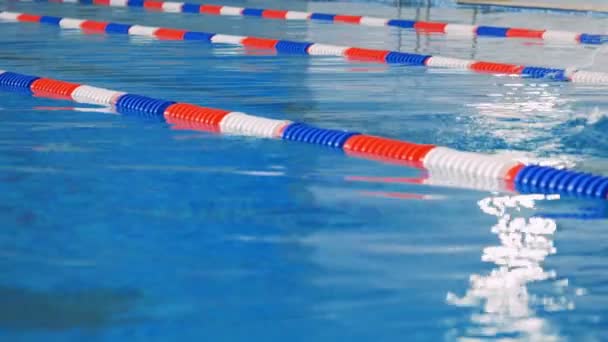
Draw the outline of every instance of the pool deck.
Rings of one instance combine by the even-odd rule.
[[[458,0],[457,3],[467,5],[478,5],[497,6],[519,8],[535,9],[556,10],[590,12],[599,12],[608,13],[608,4],[581,3],[579,2],[560,2],[560,3],[544,1],[522,0]]]

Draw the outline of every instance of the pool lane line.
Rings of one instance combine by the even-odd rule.
[[[608,43],[608,35],[555,30],[537,29],[475,25],[469,25],[441,22],[382,18],[343,14],[333,14],[272,9],[235,7],[212,4],[199,4],[165,1],[139,0],[39,0],[44,2],[63,3],[75,3],[115,7],[130,7],[143,8],[147,10],[174,13],[185,13],[209,15],[253,17],[262,19],[281,20],[303,20],[318,21],[337,24],[349,24],[380,27],[386,26],[412,30],[424,34],[444,34],[448,36],[465,37],[481,37],[526,39],[541,40],[556,43],[563,43],[593,45],[600,45]]]
[[[557,194],[604,199],[608,197],[608,177],[538,165],[525,165],[508,155],[492,155],[470,152],[464,152],[431,144],[419,144],[350,131],[320,128],[300,122],[264,118],[243,113],[154,98],[86,85],[4,71],[0,71],[0,89],[23,92],[37,96],[68,100],[83,103],[112,106],[118,113],[195,129],[218,133],[302,142],[344,151],[347,155],[397,163],[426,170],[430,173],[458,175],[465,179],[486,180],[504,182],[509,189],[522,193],[534,193]],[[420,181],[424,184],[424,176]]]
[[[121,34],[147,37],[164,40],[191,40],[213,44],[218,43],[236,45],[251,48],[274,50],[279,53],[319,56],[338,56],[350,60],[412,66],[423,66],[429,68],[441,68],[467,70],[477,73],[516,76],[530,78],[567,82],[593,84],[608,84],[608,73],[579,70],[520,65],[487,61],[480,61],[384,50],[332,45],[308,42],[302,42],[247,36],[241,36],[203,32],[189,31],[181,29],[124,24],[101,21],[88,20],[3,11],[0,15],[0,20],[4,20],[25,23],[39,23],[57,26],[63,29],[75,29],[85,33]]]

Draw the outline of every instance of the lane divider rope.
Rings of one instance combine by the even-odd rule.
[[[8,21],[45,24],[57,26],[63,29],[75,29],[85,33],[123,34],[147,37],[164,40],[192,40],[208,43],[219,43],[243,46],[250,48],[267,49],[273,50],[279,53],[313,55],[338,56],[351,60],[426,67],[433,68],[461,69],[479,73],[516,76],[578,83],[595,84],[608,84],[608,73],[581,70],[521,65],[488,61],[479,61],[385,50],[331,45],[308,42],[302,42],[247,36],[240,36],[183,30],[170,28],[123,24],[109,22],[39,15],[4,11],[0,13],[0,19]]]
[[[348,131],[320,128],[300,122],[264,118],[243,113],[154,98],[85,85],[0,70],[0,89],[23,92],[39,96],[72,100],[82,103],[113,106],[114,110],[124,115],[131,115],[164,122],[181,127],[228,134],[287,140],[319,145],[342,150],[349,155],[385,161],[425,169],[430,174],[448,175],[467,180],[479,180],[475,184],[502,182],[510,189],[522,193],[562,194],[583,197],[606,199],[608,195],[608,177],[575,171],[535,165],[525,165],[508,156],[465,152],[429,144],[420,144]],[[426,184],[447,185],[430,180]]]
[[[356,15],[319,13],[259,8],[247,8],[209,4],[200,4],[166,1],[140,0],[44,0],[55,3],[76,3],[102,6],[143,8],[147,10],[175,13],[186,13],[210,15],[254,17],[263,19],[278,20],[306,20],[345,24],[350,24],[368,26],[387,26],[413,30],[419,33],[428,34],[445,34],[449,36],[464,37],[468,36],[475,37],[511,38],[543,40],[554,43],[564,43],[594,45],[608,44],[608,35],[602,34],[581,33],[568,31],[489,26],[470,25],[442,22],[437,22],[382,18]]]

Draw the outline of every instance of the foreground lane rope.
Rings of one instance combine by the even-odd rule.
[[[492,188],[486,189],[484,185],[481,189],[491,190],[504,184],[506,188],[523,193],[561,194],[580,197],[606,199],[608,195],[608,177],[575,171],[535,165],[525,165],[510,157],[461,151],[429,144],[420,144],[342,130],[319,128],[303,123],[265,118],[247,114],[154,98],[80,84],[0,70],[0,89],[60,99],[70,99],[82,103],[112,105],[119,114],[134,115],[149,119],[168,122],[175,125],[213,132],[294,141],[340,149],[349,155],[401,164],[426,170],[430,177],[420,183],[443,186],[441,179],[450,178],[462,181],[462,187],[480,188],[478,184],[489,184]]]

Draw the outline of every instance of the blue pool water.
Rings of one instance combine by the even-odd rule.
[[[103,109],[0,91],[0,341],[319,341],[470,340],[498,338],[521,340],[604,340],[608,334],[608,205],[601,201],[531,197],[379,180],[388,177],[421,178],[419,170],[348,157],[335,151],[311,145],[175,130],[167,125],[117,116]],[[275,55],[240,48],[76,33],[38,24],[0,23],[0,69],[273,117],[486,153],[514,153],[523,159],[608,174],[607,88],[465,73],[349,62],[334,58]],[[494,39],[448,39],[442,36],[422,36],[396,29],[145,12],[140,10],[3,1],[2,9],[43,14],[358,46],[550,66],[586,66],[591,70],[608,71],[605,52],[592,47]],[[424,8],[360,2],[227,1],[222,4],[487,24],[561,29],[601,33],[608,31],[605,20],[587,16],[500,12],[440,7]]]

